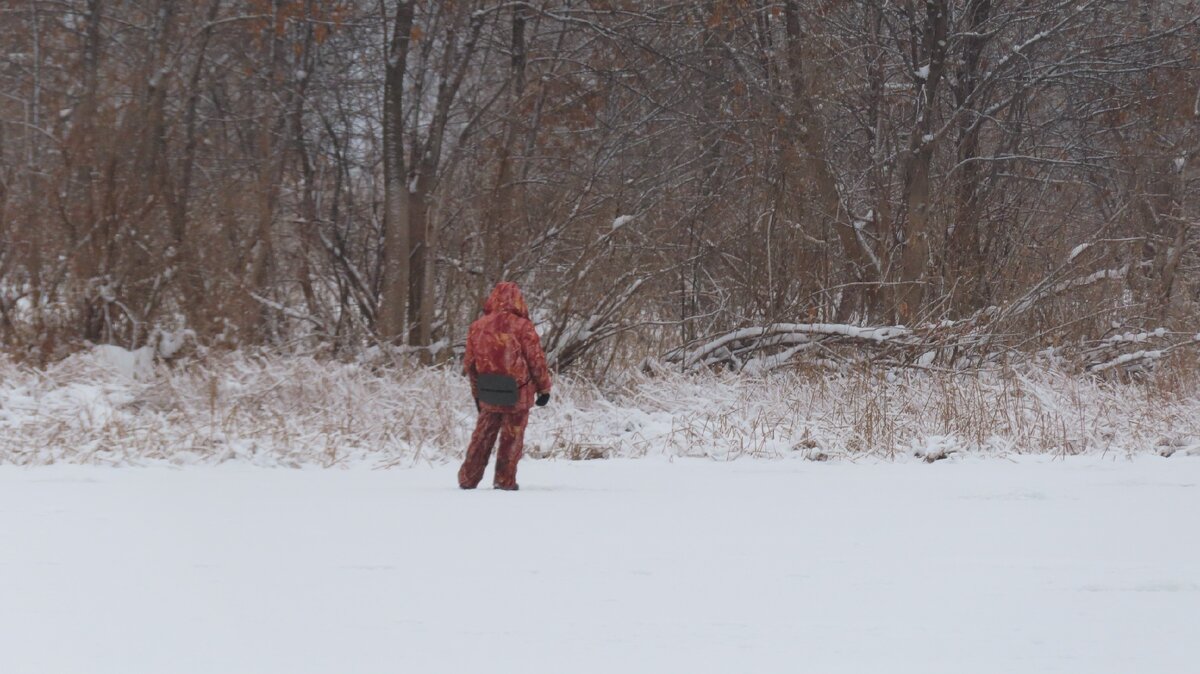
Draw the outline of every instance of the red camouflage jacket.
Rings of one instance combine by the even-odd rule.
[[[496,285],[484,306],[485,315],[473,322],[469,329],[464,360],[464,372],[469,377],[473,395],[477,398],[477,375],[482,374],[503,374],[513,377],[521,385],[516,410],[523,411],[532,408],[536,392],[550,392],[551,380],[540,340],[533,324],[530,320],[526,303],[517,285],[511,282],[501,282]],[[511,412],[515,409],[482,404],[483,411],[496,412]]]

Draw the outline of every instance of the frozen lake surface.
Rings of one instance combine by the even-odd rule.
[[[1200,459],[1108,458],[943,461],[936,464],[630,460],[522,463],[520,493],[457,490],[452,465],[381,471],[258,468],[241,465],[184,468],[0,467],[0,671],[7,673],[364,673],[383,672],[596,673],[671,672],[1102,673],[1200,671],[1196,633],[1200,620]]]

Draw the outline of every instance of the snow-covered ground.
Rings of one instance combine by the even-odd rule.
[[[927,463],[675,460],[525,461],[519,493],[456,490],[453,464],[401,470],[283,470],[232,463],[214,467],[116,469],[96,466],[0,467],[0,673],[190,673],[416,672],[561,673],[713,672],[1178,673],[1200,671],[1200,535],[1200,459],[1145,457],[978,459]]]

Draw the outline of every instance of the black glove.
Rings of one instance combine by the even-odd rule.
[[[536,405],[540,407],[547,405],[550,399],[550,394],[551,393],[547,392],[537,394]]]

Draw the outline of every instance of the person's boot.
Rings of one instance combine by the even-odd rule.
[[[497,490],[512,491],[519,491],[519,485],[515,483],[511,485],[507,485],[495,484],[493,488]]]

